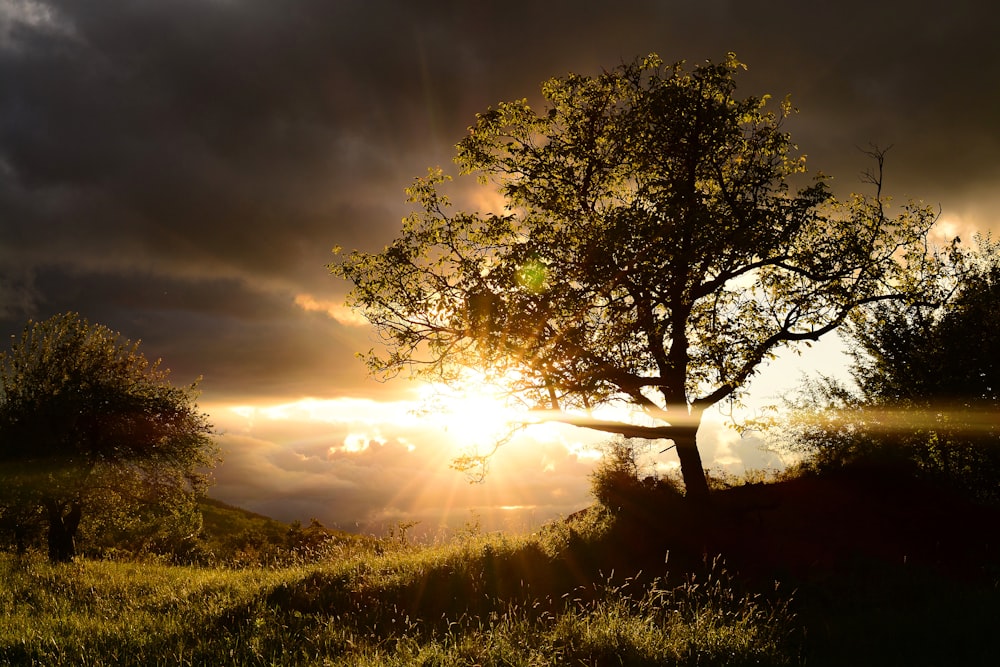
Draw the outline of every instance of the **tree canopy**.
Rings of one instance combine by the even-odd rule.
[[[85,511],[99,505],[107,515],[123,513],[126,508],[159,506],[176,513],[193,506],[193,498],[207,486],[207,472],[218,459],[211,426],[195,404],[196,386],[172,387],[167,371],[146,360],[134,344],[103,326],[91,324],[72,312],[39,322],[29,322],[19,340],[0,356],[0,513],[19,541],[37,520],[47,523],[49,555],[53,561],[71,560],[75,553],[74,538]]]
[[[676,444],[688,497],[703,498],[709,493],[695,437],[705,408],[736,396],[778,348],[816,339],[839,326],[859,305],[916,294],[922,275],[933,266],[924,241],[935,216],[927,207],[910,203],[890,216],[880,192],[836,202],[821,175],[811,178],[782,124],[793,110],[788,100],[776,104],[767,96],[736,96],[736,75],[745,67],[731,54],[720,63],[666,65],[654,54],[594,76],[572,74],[543,83],[544,108],[536,112],[525,99],[503,103],[480,114],[456,149],[459,168],[502,196],[502,211],[456,212],[446,193],[446,174],[433,169],[407,191],[417,210],[403,221],[401,235],[381,252],[340,255],[330,269],[354,284],[347,300],[373,324],[385,345],[365,355],[370,371],[384,377],[406,370],[447,382],[461,383],[463,369],[472,368],[508,384],[512,395],[540,410],[543,418],[633,437],[670,439]],[[595,419],[595,407],[617,403],[636,408],[634,420]],[[880,169],[870,180],[880,187]]]

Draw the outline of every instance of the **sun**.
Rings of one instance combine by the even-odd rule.
[[[457,446],[464,449],[489,448],[537,422],[528,409],[512,398],[510,388],[517,380],[516,375],[499,379],[491,378],[482,372],[466,370],[460,382],[424,384],[419,391],[419,409],[424,416],[447,433]],[[535,436],[544,436],[544,429],[534,429],[540,431]]]
[[[410,398],[389,402],[349,398],[327,399],[306,398],[267,405],[216,406],[240,417],[246,424],[284,422],[351,424],[369,434],[384,426],[392,432],[402,432],[408,429],[425,432],[429,429],[441,433],[439,443],[443,441],[464,452],[473,449],[493,449],[496,444],[509,441],[515,436],[525,433],[536,442],[555,442],[558,438],[553,425],[541,423],[540,413],[530,411],[510,390],[519,378],[514,374],[499,379],[468,369],[458,381],[446,383],[421,381]],[[347,442],[346,449],[357,448]]]

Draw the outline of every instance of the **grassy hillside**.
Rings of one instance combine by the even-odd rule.
[[[199,504],[203,518],[203,533],[208,541],[222,541],[230,537],[246,533],[256,533],[275,541],[283,540],[289,529],[289,524],[211,498],[201,498]]]
[[[259,665],[346,664],[359,665],[664,664],[790,664],[795,653],[792,620],[784,607],[755,595],[735,596],[718,569],[697,580],[677,585],[600,576],[577,557],[602,536],[600,526],[590,525],[573,531],[560,525],[533,539],[473,536],[448,545],[414,548],[384,543],[344,546],[335,559],[320,565],[259,569],[200,568],[99,561],[54,566],[37,559],[0,558],[0,613],[6,619],[0,631],[0,664],[77,665],[236,664]]]
[[[993,665],[997,656],[992,625],[1000,602],[1000,560],[997,556],[998,513],[887,472],[854,470],[827,477],[804,477],[766,484],[743,485],[719,492],[711,510],[691,511],[666,489],[641,486],[617,498],[615,515],[596,509],[526,537],[468,534],[448,544],[416,547],[394,540],[337,539],[328,543],[322,562],[264,567],[184,567],[153,563],[86,561],[53,566],[36,557],[0,556],[0,664],[77,665],[235,664],[258,665],[798,665]],[[206,513],[206,530],[280,532],[281,524],[221,506]],[[722,552],[726,561],[705,557]]]
[[[197,545],[198,551],[190,560],[196,562],[242,566],[291,564],[324,559],[342,543],[371,540],[369,538],[326,528],[314,521],[304,526],[297,522],[289,524],[210,498],[202,498],[199,503],[202,514],[202,530]]]
[[[618,551],[632,551],[634,565],[640,565],[637,554],[646,553],[642,567],[656,567],[655,553],[670,549],[672,567],[691,570],[699,552],[722,555],[742,586],[763,592],[776,581],[794,593],[790,606],[803,633],[802,655],[808,665],[996,665],[999,653],[993,628],[1000,603],[1000,508],[978,505],[951,490],[915,478],[905,469],[851,466],[821,475],[802,475],[768,483],[739,485],[716,493],[714,508],[700,515],[676,507],[677,499],[651,488],[620,500]]]

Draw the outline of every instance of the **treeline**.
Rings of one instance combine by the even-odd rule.
[[[330,559],[345,549],[379,542],[375,538],[351,534],[325,527],[320,521],[314,518],[305,524],[297,520],[288,524],[232,506],[217,500],[207,498],[202,500],[203,526],[197,545],[197,550],[187,555],[188,562],[195,564],[213,564],[237,567],[246,566],[279,566],[319,562]]]

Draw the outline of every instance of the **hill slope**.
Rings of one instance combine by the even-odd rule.
[[[314,560],[325,556],[333,546],[344,542],[365,541],[369,538],[327,528],[315,521],[305,526],[297,522],[290,524],[210,498],[204,498],[199,501],[202,517],[201,546],[211,560],[239,565],[288,563],[297,560]]]

